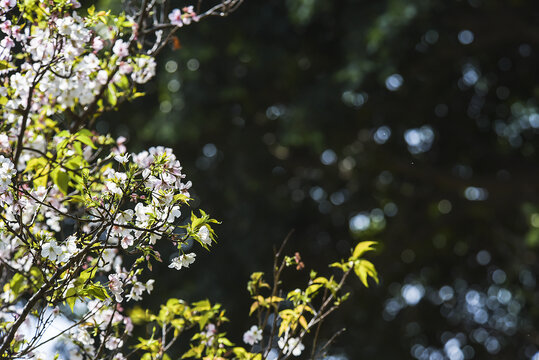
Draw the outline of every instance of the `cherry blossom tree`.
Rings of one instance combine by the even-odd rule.
[[[372,241],[358,244],[348,259],[332,264],[342,272],[340,279],[323,277],[312,271],[305,289],[295,289],[284,295],[280,278],[286,267],[303,268],[299,254],[289,257],[283,255],[284,244],[275,254],[273,286],[265,282],[262,273],[253,273],[247,287],[254,301],[249,313],[257,315],[257,323],[244,333],[243,340],[251,349],[233,345],[220,329],[226,319],[220,305],[204,301],[189,304],[179,299],[169,299],[156,314],[136,308],[129,312],[125,311],[152,291],[156,280],[151,278],[152,261],[164,261],[155,247],[157,242],[170,242],[178,253],[169,263],[169,268],[179,270],[192,266],[196,259],[196,251],[186,252],[186,242],[194,241],[207,250],[215,243],[214,225],[218,223],[202,210],[190,210],[190,183],[183,172],[180,162],[171,149],[159,146],[137,153],[128,153],[124,138],[115,138],[92,130],[94,122],[103,112],[116,110],[119,104],[144,95],[138,88],[155,76],[156,57],[180,28],[191,25],[211,15],[224,16],[238,7],[242,0],[225,0],[204,11],[193,6],[171,10],[168,1],[128,2],[125,13],[117,15],[91,7],[83,11],[76,0],[26,1],[3,0],[0,5],[0,156],[0,283],[3,288],[0,298],[0,358],[43,359],[52,355],[43,350],[46,344],[54,343],[62,348],[56,355],[68,359],[168,359],[172,356],[186,358],[284,359],[301,354],[305,349],[303,342],[314,328],[311,358],[324,354],[332,340],[321,346],[317,342],[319,329],[325,318],[347,298],[341,289],[349,274],[355,272],[366,286],[368,276],[377,280],[375,267],[361,256],[374,247]],[[187,333],[190,351],[183,354],[169,354],[173,344]],[[134,325],[148,324],[153,330],[147,338],[132,339]],[[135,261],[124,262],[125,255]],[[63,327],[54,326],[60,319]]]

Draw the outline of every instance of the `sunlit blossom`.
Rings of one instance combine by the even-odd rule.
[[[169,268],[173,268],[177,270],[179,270],[183,267],[188,268],[195,260],[196,254],[194,253],[191,253],[187,254],[183,254],[178,257],[174,258],[169,265]]]
[[[168,16],[169,19],[171,24],[179,27],[183,26],[182,15],[182,14],[180,9],[173,9],[171,13]]]
[[[199,230],[197,234],[201,242],[206,245],[211,245],[211,240],[210,233],[207,227],[208,226],[203,225]]]
[[[300,341],[300,339],[296,337],[292,337],[287,340],[286,339],[281,337],[278,341],[278,345],[282,350],[284,354],[288,355],[292,354],[294,356],[300,356],[305,347]]]
[[[114,54],[120,58],[123,58],[129,55],[129,51],[128,50],[129,44],[125,42],[121,39],[120,39],[115,42],[115,43],[112,50]]]
[[[252,346],[262,340],[262,329],[255,325],[253,325],[250,329],[243,334],[243,341],[247,344]]]

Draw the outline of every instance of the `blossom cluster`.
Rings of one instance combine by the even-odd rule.
[[[6,65],[3,76],[10,85],[2,89],[0,95],[6,97],[4,118],[11,123],[18,122],[17,109],[27,108],[34,113],[44,113],[48,116],[70,109],[82,113],[106,90],[113,96],[121,89],[127,90],[126,85],[131,81],[141,84],[145,83],[155,75],[155,59],[143,54],[133,54],[128,50],[133,45],[132,40],[125,40],[119,36],[123,31],[122,27],[136,25],[127,19],[119,26],[115,24],[105,31],[88,17],[82,17],[75,11],[54,12],[46,19],[36,24],[27,23],[24,27],[5,17],[0,18],[0,30],[4,36],[0,43],[0,58]],[[80,6],[76,1],[66,5],[70,9]],[[21,10],[25,9],[21,3]]]
[[[0,193],[5,193],[10,186],[12,177],[15,175],[16,171],[14,168],[14,164],[8,159],[0,155]]]
[[[278,341],[278,345],[285,355],[289,355],[291,354],[295,356],[299,356],[305,348],[306,347],[302,344],[300,339],[296,337],[292,337],[288,338],[284,337],[280,337]]]
[[[54,315],[73,313],[69,332],[57,330],[56,338],[64,337],[70,359],[109,356],[120,360],[125,336],[131,333],[132,325],[122,306],[125,301],[139,301],[153,290],[155,280],[147,277],[150,260],[162,261],[160,253],[154,247],[158,241],[168,241],[178,249],[178,255],[169,265],[178,269],[190,266],[196,253],[183,254],[183,245],[191,238],[207,248],[214,240],[215,235],[209,223],[216,222],[203,212],[201,217],[184,215],[190,199],[191,182],[185,180],[180,163],[170,148],[154,147],[139,153],[128,153],[122,138],[116,139],[83,128],[89,118],[116,106],[119,101],[138,96],[134,85],[146,83],[155,75],[156,62],[137,42],[139,29],[135,19],[125,15],[115,16],[89,8],[87,16],[77,13],[78,1],[20,2],[6,0],[0,2],[0,187],[0,261],[10,274],[0,279],[3,292],[0,298],[0,353],[8,351],[18,358],[38,359],[47,357],[40,353],[43,331],[52,325],[49,304],[57,306]],[[22,325],[29,321],[35,323],[39,331],[30,341]],[[125,253],[136,256],[136,261],[127,267],[122,260]],[[186,25],[194,15],[192,11],[181,15]],[[25,300],[41,293],[40,303]]]
[[[182,243],[189,237],[195,238],[203,246],[210,246],[214,236],[207,218],[196,218],[196,225],[189,224],[182,238],[178,240],[178,221],[182,214],[181,208],[188,203],[191,182],[186,181],[180,164],[170,148],[155,147],[137,154],[114,153],[96,162],[97,176],[91,180],[91,194],[75,189],[69,194],[64,194],[51,176],[43,186],[32,184],[40,179],[40,168],[29,167],[26,172],[17,173],[12,162],[4,156],[0,157],[2,186],[5,190],[0,200],[0,260],[11,268],[27,274],[32,278],[53,279],[62,267],[70,263],[80,264],[96,271],[87,275],[90,280],[100,274],[105,275],[108,281],[102,285],[96,282],[84,283],[82,277],[67,275],[57,278],[56,284],[64,290],[56,296],[58,300],[65,300],[73,306],[82,294],[94,294],[94,300],[102,302],[103,311],[112,311],[124,301],[140,301],[144,293],[149,293],[153,290],[154,278],[142,281],[145,255],[150,254],[158,260],[161,256],[152,247],[162,239],[173,240],[181,254],[170,262],[169,266],[178,269],[189,266],[195,260],[195,253],[182,254]],[[10,284],[0,302],[8,309],[0,314],[0,318],[11,321],[19,316],[20,309],[9,305],[17,302],[22,293],[18,293],[14,285]],[[95,333],[95,326],[88,328],[85,321],[83,327],[75,326],[75,343],[81,346],[79,350],[89,354],[94,336],[88,337],[88,333]],[[82,222],[72,235],[62,238],[57,235],[74,215]],[[122,251],[141,254],[141,261],[127,269],[123,266]],[[95,155],[90,145],[81,146],[80,162],[90,166],[84,155],[89,159]],[[88,208],[73,213],[66,201],[71,198],[84,202]],[[40,153],[28,151],[27,163],[32,164],[42,159]],[[63,140],[57,133],[51,142],[57,147]],[[66,144],[66,152],[71,152],[77,142]],[[111,345],[110,336],[103,340]],[[71,356],[76,359],[74,347]],[[90,310],[80,316],[85,318]],[[90,236],[99,232],[100,236]],[[122,314],[116,310],[117,317]]]
[[[183,10],[177,9],[173,9],[171,13],[168,16],[169,20],[172,25],[180,27],[191,24],[191,22],[199,22],[199,17],[194,10],[194,6],[187,6],[181,9]]]
[[[66,358],[123,360],[140,350],[143,359],[167,357],[166,351],[183,331],[196,331],[190,341],[190,349],[183,357],[253,360],[266,359],[270,351],[279,353],[282,359],[300,355],[305,348],[303,340],[309,330],[347,296],[336,295],[341,286],[331,279],[313,277],[305,291],[295,289],[284,299],[277,296],[263,297],[256,288],[269,288],[256,272],[248,286],[254,301],[250,312],[258,311],[259,322],[243,334],[243,341],[255,349],[266,347],[266,353],[252,353],[239,346],[234,346],[218,328],[227,320],[219,304],[212,305],[206,300],[189,305],[180,299],[169,299],[157,315],[136,307],[128,314],[124,308],[152,293],[157,283],[149,275],[153,261],[164,262],[170,268],[183,271],[195,262],[197,249],[190,246],[193,241],[207,250],[215,241],[214,220],[202,210],[189,210],[191,182],[187,180],[180,163],[171,148],[156,146],[137,153],[129,153],[122,137],[116,139],[84,128],[98,115],[140,95],[135,87],[150,80],[156,73],[155,53],[163,44],[163,28],[173,32],[211,13],[196,14],[192,5],[166,14],[167,2],[148,2],[148,8],[117,16],[90,7],[84,15],[76,11],[82,6],[75,0],[24,1],[0,0],[0,253],[2,267],[0,303],[0,357],[38,360],[51,357],[43,348],[48,343],[61,342]],[[346,273],[355,272],[365,284],[368,276],[377,279],[374,265],[358,257],[373,244],[358,246],[348,261],[336,265]],[[157,322],[149,339],[141,338],[134,349],[128,341],[135,323]],[[327,290],[322,307],[316,311],[311,308],[312,300],[323,286]],[[293,264],[300,271],[300,256],[286,259],[277,269]],[[167,247],[176,249],[168,262],[158,250]],[[263,337],[271,313],[275,321],[270,336]],[[228,1],[214,11],[220,14],[227,9]],[[147,36],[157,39],[149,48]],[[66,326],[56,327],[55,321],[61,321]],[[159,342],[153,336],[161,331]],[[272,293],[278,294],[278,282]]]
[[[86,357],[96,357],[96,339],[99,343],[103,343],[106,349],[116,352],[114,359],[119,360],[125,359],[124,354],[116,351],[124,346],[124,334],[128,335],[132,333],[133,327],[131,319],[121,313],[121,307],[117,306],[111,306],[106,302],[98,300],[91,300],[85,306],[87,311],[85,316],[86,324],[73,328],[63,339],[66,346],[69,350],[69,359],[83,359]],[[98,330],[100,331],[97,339],[92,334],[96,326],[91,324],[96,324]],[[107,328],[115,329],[114,335],[106,336]]]

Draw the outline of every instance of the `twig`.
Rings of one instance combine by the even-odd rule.
[[[284,259],[278,267],[278,262],[286,245],[291,237],[295,229],[292,229],[285,238],[282,243],[278,251],[274,251],[273,278],[273,285],[271,297],[272,300],[277,294],[279,283],[280,274],[284,268],[285,264]],[[273,318],[271,334],[264,352],[264,358],[266,358],[271,348],[275,331],[278,313],[278,309],[274,309],[274,318]],[[266,315],[262,324],[262,328],[263,330],[266,326],[269,318],[270,312],[272,308],[270,306],[266,313]]]
[[[346,331],[346,328],[342,328],[331,337],[319,351],[317,351],[317,354],[322,354],[323,352],[333,341],[345,331]],[[312,359],[314,360],[314,358]]]

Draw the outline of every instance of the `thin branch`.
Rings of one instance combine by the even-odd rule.
[[[278,267],[278,262],[283,252],[286,245],[293,234],[294,230],[292,229],[285,238],[282,243],[278,251],[274,251],[273,278],[273,285],[271,297],[273,299],[277,294],[279,283],[280,276],[285,266],[284,258]],[[273,309],[274,316],[272,326],[271,334],[268,343],[264,352],[264,358],[266,358],[270,352],[274,337],[278,313],[278,308]],[[266,310],[266,315],[262,324],[262,330],[266,327],[272,307],[269,307],[267,311]]]
[[[334,342],[337,337],[341,335],[345,330],[346,332],[346,328],[342,328],[333,335],[325,344],[317,353],[317,355],[319,354],[323,354],[324,351]],[[314,360],[314,358],[312,359]]]

